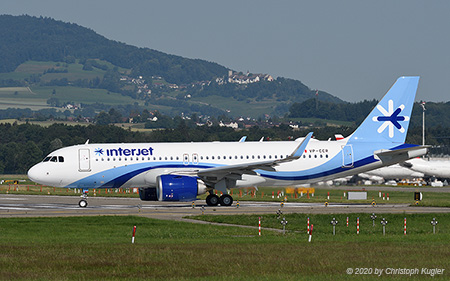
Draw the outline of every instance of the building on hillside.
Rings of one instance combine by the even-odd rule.
[[[271,75],[267,74],[251,74],[248,72],[245,74],[238,73],[231,70],[229,70],[228,75],[228,82],[230,83],[243,84],[247,84],[256,83],[262,81],[267,81],[271,82],[275,80],[273,78]]]

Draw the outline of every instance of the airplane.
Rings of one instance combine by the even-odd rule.
[[[436,160],[430,160],[428,161],[424,159],[420,158],[411,159],[400,164],[400,165],[413,171],[419,172],[424,174],[428,177],[438,178],[443,180],[450,179],[450,161]]]
[[[105,143],[77,145],[59,149],[51,153],[42,161],[29,169],[28,176],[34,182],[50,186],[83,189],[83,194],[78,206],[87,207],[87,193],[89,189],[112,188],[139,188],[140,199],[146,201],[194,201],[198,195],[209,193],[205,202],[209,206],[231,206],[234,198],[227,192],[232,188],[267,186],[272,187],[305,184],[345,177],[397,163],[426,154],[427,148],[419,145],[405,144],[411,113],[420,77],[412,76],[399,78],[357,129],[348,137],[337,140],[320,141],[312,138],[312,132],[294,141],[259,141],[180,143]],[[215,190],[223,193],[220,197],[215,194]]]
[[[425,176],[424,173],[418,172],[404,167],[399,164],[389,166],[380,168],[374,170],[358,174],[363,178],[367,178],[374,181],[384,181],[402,179],[413,179],[422,178]]]

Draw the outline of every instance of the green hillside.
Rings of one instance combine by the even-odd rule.
[[[41,17],[0,15],[0,91],[9,95],[11,87],[25,87],[29,92],[37,93],[36,97],[25,93],[28,91],[12,91],[13,97],[8,97],[0,106],[5,109],[8,105],[22,107],[36,101],[32,108],[48,106],[43,101],[53,97],[62,102],[89,103],[100,103],[113,106],[117,104],[137,104],[151,110],[158,109],[169,115],[190,114],[194,113],[215,116],[222,115],[259,117],[265,114],[283,115],[287,113],[291,104],[315,97],[316,92],[310,89],[299,81],[281,78],[263,80],[269,74],[245,74],[234,72],[243,79],[250,79],[257,76],[262,79],[256,83],[244,83],[230,82],[228,68],[215,63],[197,59],[189,59],[146,48],[139,48],[105,38],[92,30],[78,25]],[[319,92],[319,100],[341,104],[341,100],[325,92]],[[53,89],[57,92],[55,97],[47,95]],[[123,100],[116,95],[124,96]]]

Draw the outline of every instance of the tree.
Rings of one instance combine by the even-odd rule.
[[[110,116],[109,114],[103,111],[96,116],[95,120],[96,124],[101,125],[107,125],[111,123]]]

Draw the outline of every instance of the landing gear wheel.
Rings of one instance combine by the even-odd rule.
[[[218,196],[214,194],[211,194],[207,196],[206,201],[207,205],[210,206],[217,206],[219,203],[219,198]]]
[[[222,195],[219,199],[220,205],[223,206],[231,206],[233,202],[233,198],[230,195],[226,194],[224,195]]]
[[[79,206],[83,208],[87,206],[88,204],[88,202],[87,201],[83,199],[84,200],[80,200],[79,202]]]

